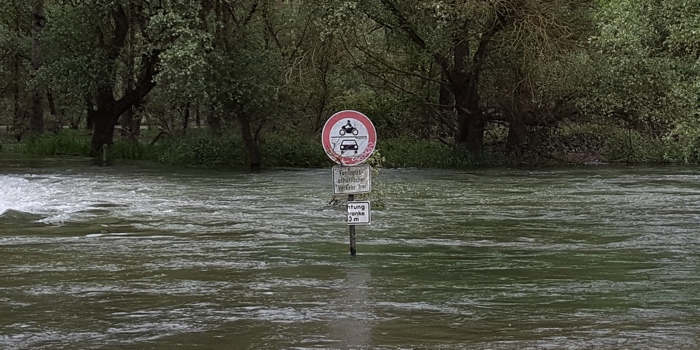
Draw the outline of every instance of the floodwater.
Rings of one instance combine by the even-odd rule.
[[[593,167],[549,169],[431,170],[382,170],[379,179],[386,207],[372,210],[372,226],[357,227],[357,257],[350,258],[344,209],[327,207],[332,191],[330,169],[261,171],[257,173],[163,168],[139,165],[92,167],[84,159],[24,160],[0,159],[0,349],[700,349],[700,169],[669,167]]]

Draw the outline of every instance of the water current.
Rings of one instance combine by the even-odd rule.
[[[386,207],[372,209],[372,225],[357,227],[357,257],[350,258],[344,209],[327,206],[332,194],[331,169],[294,170],[280,169],[251,172],[176,169],[139,165],[92,167],[84,159],[32,160],[0,159],[0,349],[656,349],[700,349],[700,169],[673,167],[595,167],[540,169],[435,170],[382,169],[379,181]]]

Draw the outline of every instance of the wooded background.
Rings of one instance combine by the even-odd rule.
[[[561,130],[592,130],[603,142],[620,132],[676,145],[682,161],[697,161],[700,131],[700,0],[142,0],[4,0],[0,13],[0,124],[8,125],[18,139],[66,127],[92,129],[92,154],[114,141],[115,126],[119,124],[121,137],[138,142],[142,124],[180,138],[193,128],[206,129],[214,138],[230,132],[240,134],[252,165],[261,164],[260,142],[270,135],[294,135],[298,138],[317,138],[326,119],[337,110],[356,109],[371,117],[382,139],[401,138],[439,141],[465,153],[479,152],[491,144],[516,157],[561,136]]]

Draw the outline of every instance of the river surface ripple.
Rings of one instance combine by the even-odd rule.
[[[344,210],[327,206],[332,193],[330,170],[270,170],[257,173],[171,169],[129,165],[102,168],[83,166],[83,159],[35,164],[4,160],[0,164],[0,349],[676,349],[700,349],[700,170],[694,168],[654,167],[597,167],[564,169],[414,170],[382,170],[378,184],[387,207],[373,209],[371,226],[357,227],[358,257],[349,258]]]

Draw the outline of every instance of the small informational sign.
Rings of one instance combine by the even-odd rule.
[[[352,166],[360,164],[366,161],[372,154],[376,146],[377,139],[375,127],[367,116],[359,112],[350,110],[346,110],[337,113],[331,116],[326,122],[322,131],[322,142],[324,149],[331,160],[338,164],[348,166]]]
[[[367,165],[353,166],[354,167],[340,166],[333,166],[333,182],[334,194],[356,194],[369,193],[372,191],[371,184],[371,167]]]
[[[369,201],[349,201],[347,204],[347,210],[348,214],[347,223],[349,225],[367,225],[371,224],[371,209]]]

